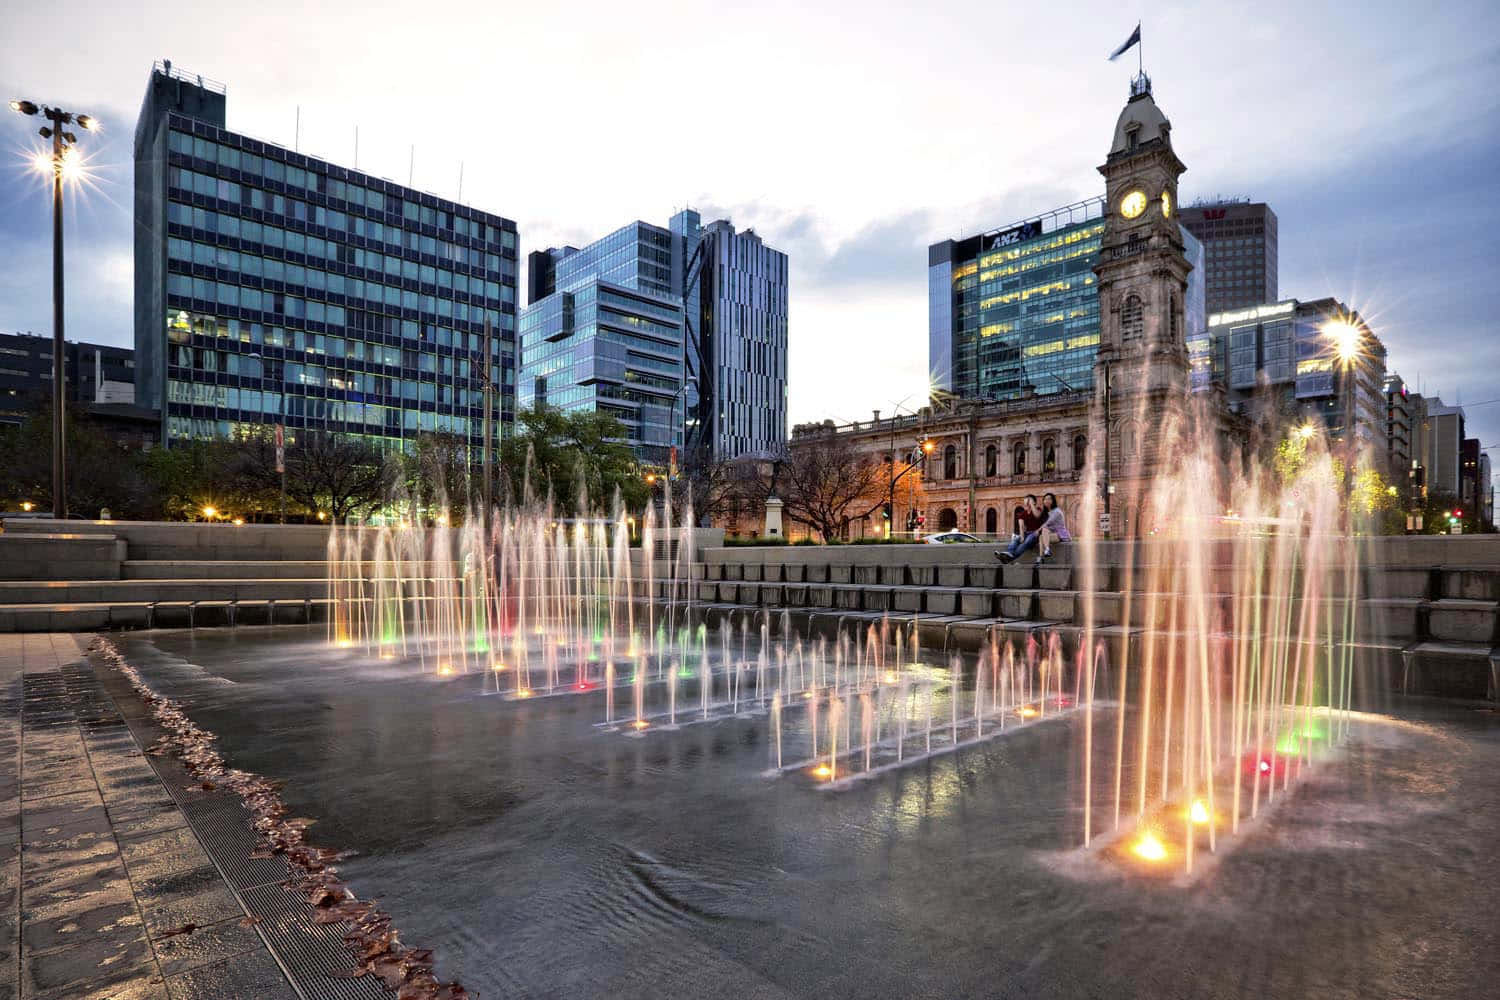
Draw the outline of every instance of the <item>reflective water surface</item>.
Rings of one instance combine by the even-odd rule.
[[[314,842],[363,852],[341,868],[361,897],[381,900],[410,944],[437,949],[438,972],[490,997],[1469,997],[1492,995],[1500,976],[1500,847],[1500,716],[1464,707],[1401,706],[1403,721],[1358,724],[1346,752],[1313,772],[1286,802],[1191,885],[1160,884],[1081,856],[1079,719],[1060,719],[830,793],[801,775],[765,778],[770,752],[765,718],[733,719],[635,738],[601,731],[602,692],[518,702],[486,694],[483,675],[433,676],[408,663],[372,661],[355,650],[330,649],[320,631],[285,628],[139,633],[123,643],[127,657],[159,692],[183,700],[196,723],[216,733],[230,764],[286,781],[284,796],[294,814],[315,817]]]

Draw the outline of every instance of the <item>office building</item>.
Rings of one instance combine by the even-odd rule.
[[[137,403],[161,411],[164,443],[247,434],[264,425],[284,423],[292,439],[301,429],[361,435],[384,449],[407,449],[425,431],[454,434],[476,447],[482,442],[483,339],[488,329],[497,436],[513,414],[517,234],[513,221],[231,131],[227,128],[225,88],[162,63],[153,68],[135,135],[135,231]]]
[[[690,453],[729,462],[747,456],[781,456],[787,448],[788,255],[767,245],[752,228],[737,232],[729,220],[717,220],[697,230],[695,250],[684,257],[683,294],[687,314],[688,412],[686,428]],[[687,247],[693,246],[698,213],[688,211],[674,219],[674,229]]]
[[[1180,210],[1181,227],[1192,233],[1204,246],[1206,257],[1206,308],[1210,314],[1245,308],[1278,301],[1278,254],[1277,217],[1268,204],[1243,201],[1219,201],[1210,203],[1199,202]]]
[[[1412,465],[1413,418],[1417,407],[1416,394],[1412,392],[1398,373],[1388,371],[1383,385],[1386,407],[1386,450],[1389,471],[1396,476],[1405,476]]]
[[[929,376],[934,389],[963,398],[1000,400],[1091,389],[1099,335],[1099,299],[1094,270],[1105,225],[1105,199],[1094,198],[962,240],[946,240],[929,246]],[[1207,325],[1203,246],[1183,229],[1184,255],[1191,266],[1184,306],[1186,332],[1190,339]]]
[[[1229,399],[1259,423],[1317,422],[1333,440],[1341,440],[1351,422],[1358,446],[1384,459],[1390,451],[1385,347],[1361,316],[1334,298],[1303,302],[1292,299],[1213,314],[1209,318],[1208,335],[1188,344],[1196,389],[1201,376],[1224,387]],[[1348,323],[1358,329],[1358,348],[1352,365],[1342,364],[1330,325]]]
[[[1461,495],[1462,481],[1462,444],[1465,438],[1465,415],[1462,407],[1446,405],[1439,396],[1425,397],[1425,413],[1420,433],[1421,450],[1420,463],[1425,470],[1428,493],[1456,497]]]
[[[529,254],[528,302],[521,318],[521,381],[516,400],[522,409],[541,402],[564,409],[591,409],[613,414],[627,429],[630,445],[643,460],[667,466],[675,448],[695,461],[711,457],[727,461],[750,454],[781,454],[786,438],[787,257],[766,245],[753,230],[739,232],[725,219],[702,226],[697,211],[683,210],[665,228],[638,220],[585,247],[554,248]]]
[[[52,399],[53,338],[26,334],[0,335],[0,423],[19,424]],[[65,343],[64,362],[65,396],[70,403],[86,405],[97,403],[131,404],[134,397],[134,352],[128,348],[69,341]]]

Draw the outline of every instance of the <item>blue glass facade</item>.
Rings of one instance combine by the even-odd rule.
[[[1093,363],[1099,343],[1099,301],[1094,269],[1104,229],[1104,198],[1092,199],[968,239],[944,241],[929,247],[929,369],[933,388],[965,398],[1008,399],[1093,388]],[[1184,230],[1184,254],[1191,265],[1184,309],[1189,341],[1206,327],[1203,246]]]
[[[1094,270],[1104,229],[1104,200],[1098,197],[968,239],[934,244],[929,250],[929,363],[934,387],[967,398],[1005,399],[1091,388],[1094,357],[1099,343],[1099,309]]]
[[[664,229],[638,220],[583,248],[568,247],[530,254],[529,301],[520,321],[521,378],[516,401],[524,408],[540,401],[564,409],[592,409],[610,412],[627,427],[630,443],[643,460],[666,464],[672,447],[688,450],[686,461],[782,452],[786,441],[787,259],[750,230],[739,232],[725,219],[702,226],[697,212],[684,209]]]
[[[204,85],[167,68],[155,70],[136,135],[137,295],[136,342],[141,403],[161,408],[165,442],[241,435],[262,424],[284,423],[293,439],[300,428],[362,435],[384,448],[404,448],[422,432],[447,432],[481,444],[484,335],[488,328],[498,438],[514,415],[517,228],[506,219],[231,132],[224,127],[222,98],[208,120],[180,112],[196,106],[181,96]]]
[[[520,360],[522,371],[516,402],[523,409],[541,403],[564,410],[587,410],[610,413],[625,426],[630,444],[641,459],[666,464],[672,446],[682,447],[683,300],[673,293],[673,234],[669,231],[638,220],[581,249],[567,248],[531,255],[531,288],[549,292],[527,304],[520,319]]]

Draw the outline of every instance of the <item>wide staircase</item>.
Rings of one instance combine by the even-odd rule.
[[[73,631],[120,628],[311,622],[324,616],[328,587],[326,562],[327,528],[315,525],[253,525],[94,521],[15,518],[0,522],[0,632]]]
[[[996,636],[1045,638],[1055,632],[1072,648],[1088,622],[1115,651],[1148,630],[1158,633],[1188,627],[1172,617],[1184,594],[1150,593],[1152,560],[1173,558],[1171,551],[1147,544],[1127,553],[1123,543],[1105,543],[1087,572],[1079,563],[1079,549],[1062,545],[1040,565],[1031,557],[1001,566],[988,546],[878,546],[707,549],[692,570],[692,581],[657,583],[655,598],[693,604],[704,616],[764,622],[774,632],[784,621],[809,633],[826,633],[888,619],[914,623],[925,651],[974,650]],[[1355,645],[1375,685],[1411,693],[1494,699],[1500,696],[1500,536],[1377,538],[1367,541],[1358,576],[1354,626]],[[1251,605],[1237,597],[1229,569],[1208,567],[1203,605],[1222,636],[1232,633],[1236,613],[1248,620]],[[1347,602],[1334,579],[1334,592],[1312,596],[1295,592],[1284,610],[1293,622],[1303,620],[1304,602],[1317,602],[1308,619],[1320,644],[1342,627]]]

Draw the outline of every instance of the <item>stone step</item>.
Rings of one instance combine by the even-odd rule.
[[[0,581],[0,605],[112,603],[174,601],[271,599],[284,600],[300,600],[328,596],[327,579],[273,579],[207,580],[203,579],[163,580],[36,581],[32,582]]]
[[[314,579],[327,577],[329,564],[323,560],[242,561],[144,560],[126,560],[121,567],[123,579],[131,580],[242,579]]]

